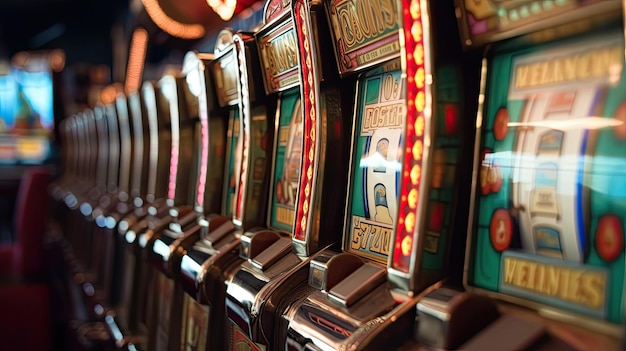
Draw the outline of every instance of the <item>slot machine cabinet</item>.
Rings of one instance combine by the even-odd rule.
[[[120,160],[120,133],[118,116],[116,108],[113,104],[95,106],[94,111],[95,127],[97,142],[98,171],[103,173],[97,175],[95,186],[84,189],[84,193],[76,197],[73,221],[74,229],[72,247],[68,258],[74,283],[78,286],[77,303],[81,305],[83,323],[79,323],[75,331],[79,340],[88,340],[87,342],[107,342],[102,338],[104,326],[101,322],[104,310],[101,304],[107,299],[102,290],[97,290],[96,287],[100,287],[103,269],[101,262],[102,256],[94,255],[95,247],[101,245],[103,239],[100,234],[96,219],[102,208],[107,207],[115,197],[120,179]],[[85,168],[89,163],[86,158],[89,147],[85,146],[80,152],[84,157],[80,159]],[[86,128],[82,133],[83,145],[87,145],[91,142]],[[88,123],[83,121],[82,126],[87,127]],[[84,339],[85,335],[91,335],[95,338],[88,337]]]
[[[125,95],[119,94],[114,103],[105,107],[106,111],[108,131],[109,163],[107,175],[107,192],[97,200],[97,204],[91,211],[88,220],[92,227],[87,233],[89,245],[86,249],[89,254],[89,262],[83,275],[85,279],[79,283],[92,318],[96,318],[101,314],[90,308],[99,304],[110,304],[111,271],[113,251],[113,230],[117,224],[111,214],[117,212],[127,212],[127,207],[131,161],[130,157],[132,145],[126,100]]]
[[[96,131],[98,143],[98,172],[95,186],[85,188],[82,193],[68,199],[73,205],[71,224],[73,228],[73,249],[76,259],[75,270],[80,274],[78,282],[92,281],[93,260],[91,254],[93,239],[94,221],[93,210],[99,206],[100,199],[108,199],[109,189],[113,189],[116,185],[117,179],[117,172],[119,165],[119,153],[114,153],[119,147],[119,136],[117,132],[117,119],[110,106],[100,105],[93,108],[96,122]],[[85,135],[82,130],[77,136],[82,140],[81,144],[86,145]],[[84,149],[79,152],[81,162],[84,162]]]
[[[60,126],[63,139],[64,161],[64,169],[62,177],[58,184],[58,187],[53,190],[53,196],[60,204],[64,211],[60,216],[61,221],[64,225],[64,233],[68,242],[73,242],[74,229],[72,225],[72,209],[76,209],[76,202],[78,201],[75,194],[82,193],[87,183],[95,185],[95,178],[86,178],[82,177],[80,166],[81,156],[80,152],[82,144],[78,134],[79,127],[78,124],[83,115],[90,112],[93,119],[93,111],[83,111],[64,120]],[[97,141],[97,135],[91,135],[95,137]]]
[[[136,329],[140,335],[147,332],[147,326],[151,317],[151,296],[150,291],[154,277],[154,272],[145,261],[154,239],[171,223],[179,223],[193,210],[193,206],[184,204],[192,197],[188,192],[190,182],[196,183],[191,170],[194,144],[194,122],[187,117],[184,102],[178,99],[181,79],[170,75],[166,75],[155,84],[147,83],[142,86],[142,95],[153,120],[152,125],[158,125],[158,136],[155,187],[154,193],[156,198],[148,209],[148,215],[141,220],[132,213],[120,222],[119,235],[127,242],[127,253],[135,257],[128,260],[130,266],[119,279],[129,283],[133,287],[127,290],[132,296],[125,295],[122,299],[130,299],[129,318],[129,328]],[[120,327],[111,323],[112,330]]]
[[[208,215],[197,232],[187,238],[175,250],[178,286],[171,315],[170,329],[178,330],[179,340],[171,340],[170,347],[179,347],[198,350],[211,349],[223,349],[223,331],[220,319],[224,317],[224,277],[230,267],[240,261],[238,254],[241,231],[261,225],[264,220],[271,159],[268,142],[272,137],[272,116],[275,110],[276,101],[265,96],[260,85],[259,66],[254,38],[250,33],[234,33],[227,28],[219,33],[213,61],[205,66],[213,81],[218,106],[227,112],[229,123],[221,211]]]
[[[80,182],[77,171],[77,159],[76,154],[77,142],[72,136],[76,115],[72,115],[60,121],[58,126],[58,130],[61,160],[60,173],[60,177],[51,183],[49,193],[54,202],[52,208],[51,218],[63,226],[63,234],[67,234],[66,226],[67,216],[67,209],[63,200],[69,193],[71,188]]]
[[[305,294],[308,262],[322,249],[340,240],[336,231],[342,220],[345,188],[349,161],[349,137],[347,117],[353,106],[354,81],[338,79],[337,73],[327,61],[331,56],[322,54],[322,46],[329,38],[322,5],[307,2],[295,2],[267,1],[265,8],[265,25],[255,34],[261,63],[266,92],[278,97],[274,143],[274,157],[266,228],[260,228],[244,232],[240,252],[244,262],[233,269],[226,291],[227,333],[226,348],[277,349],[283,347],[287,325],[280,317],[284,309]]]
[[[75,192],[80,192],[81,188],[86,187],[85,183],[92,185],[95,181],[95,161],[97,158],[97,142],[97,138],[93,129],[93,111],[88,109],[62,120],[59,124],[59,131],[61,150],[62,163],[61,176],[58,180],[52,183],[50,193],[53,199],[58,203],[68,207],[65,203],[65,197]],[[89,142],[79,144],[78,130],[81,130],[89,138]],[[82,156],[82,152],[86,153],[88,163],[81,166]],[[78,125],[85,119],[86,126]]]
[[[86,110],[83,114],[92,116],[96,128],[91,129],[90,138],[96,142],[95,148],[91,148],[95,153],[97,163],[95,176],[89,180],[84,177],[84,163],[83,153],[87,147],[82,124],[78,120],[79,116],[74,120],[72,133],[77,149],[73,151],[76,159],[76,172],[78,181],[65,195],[63,200],[68,210],[66,229],[69,242],[75,249],[74,257],[78,260],[72,264],[74,270],[80,270],[78,266],[85,262],[85,252],[79,249],[84,249],[87,236],[85,231],[90,228],[84,220],[84,213],[88,213],[97,199],[104,191],[106,187],[106,178],[108,163],[108,149],[102,149],[102,144],[106,145],[107,136],[106,127],[106,122],[103,118],[103,107],[99,105],[94,107],[93,111]]]
[[[118,345],[144,347],[147,341],[147,319],[146,298],[139,292],[145,292],[144,281],[134,277],[142,278],[146,275],[137,273],[142,262],[142,257],[136,238],[136,231],[156,225],[161,217],[167,215],[169,208],[166,203],[167,187],[169,183],[169,169],[171,154],[171,134],[168,111],[157,108],[158,88],[154,82],[147,81],[142,84],[141,90],[129,95],[130,108],[134,119],[141,116],[142,137],[134,139],[135,145],[142,148],[143,160],[141,164],[140,196],[133,199],[135,209],[121,220],[117,228],[116,251],[116,258],[113,275],[117,284],[113,289],[112,295],[117,303],[114,311],[108,311],[107,322],[110,336]]]
[[[136,218],[143,218],[147,214],[148,204],[155,200],[153,191],[148,190],[150,179],[149,169],[152,161],[150,153],[150,128],[148,117],[143,115],[143,108],[140,93],[136,91],[128,94],[127,98],[129,114],[132,128],[131,176],[128,205],[126,210],[113,213],[116,225],[113,233],[114,251],[114,259],[112,263],[112,271],[111,298],[110,303],[113,308],[117,308],[120,303],[122,282],[116,278],[120,276],[120,270],[126,265],[125,261],[126,257],[123,253],[125,248],[124,241],[120,240],[118,233],[129,225],[126,218],[130,215]]]
[[[113,306],[110,295],[113,278],[115,231],[120,220],[131,211],[130,193],[131,178],[133,166],[132,158],[133,152],[133,140],[132,136],[133,128],[128,108],[128,100],[125,94],[119,93],[111,107],[111,115],[117,116],[116,127],[111,121],[109,130],[118,130],[117,147],[113,147],[110,151],[119,153],[118,159],[119,165],[116,184],[109,184],[109,193],[107,197],[102,197],[99,201],[99,206],[94,209],[92,213],[96,226],[94,230],[91,256],[94,261],[94,279],[90,282],[95,290],[97,299],[104,305]]]
[[[132,272],[134,265],[133,256],[124,239],[119,233],[129,228],[133,223],[146,217],[154,201],[154,191],[156,176],[156,171],[150,172],[151,168],[155,169],[158,156],[158,122],[154,113],[150,117],[146,112],[140,90],[128,94],[127,98],[129,114],[132,128],[132,144],[131,161],[132,169],[130,183],[129,199],[127,203],[120,203],[110,215],[111,219],[107,218],[108,221],[114,221],[115,225],[111,234],[114,246],[111,263],[111,272],[110,297],[105,319],[109,328],[110,336],[118,346],[133,342],[140,344],[140,337],[134,335],[139,333],[136,319],[131,320],[130,307],[132,294],[129,290],[133,284],[127,280],[133,275],[123,271]],[[126,208],[118,206],[124,204]]]
[[[54,214],[59,216],[59,219],[63,226],[63,233],[67,243],[73,243],[76,229],[73,220],[76,211],[78,201],[76,197],[77,193],[83,193],[87,183],[91,184],[95,184],[95,177],[86,179],[81,176],[80,163],[80,156],[79,152],[81,143],[77,133],[78,128],[78,120],[85,114],[93,111],[84,111],[70,117],[63,121],[62,127],[63,145],[65,151],[64,156],[64,166],[65,170],[57,188],[53,188],[52,195],[60,205],[54,207],[59,211]],[[93,112],[91,116],[93,119]]]
[[[479,330],[458,330],[467,340],[458,347],[471,350],[489,347],[501,349],[618,349],[624,321],[624,228],[623,187],[624,181],[623,111],[625,90],[623,2],[619,1],[484,2],[474,4],[458,1],[457,6],[463,44],[470,50],[486,48],[482,67],[481,104],[478,109],[471,211],[468,220],[468,234],[464,282],[467,292],[483,297],[490,297],[498,312],[489,324]],[[449,331],[441,327],[446,321],[436,317],[435,309],[422,306],[419,320],[432,320],[423,330],[417,329],[418,340],[427,345],[442,346],[426,336],[426,329],[438,328],[439,340],[449,340]],[[464,316],[436,298],[432,299],[450,319]]]
[[[411,336],[416,304],[422,295],[440,285],[449,273],[448,263],[456,232],[466,224],[455,221],[458,208],[469,201],[469,193],[461,190],[469,186],[471,179],[464,175],[472,168],[469,162],[473,135],[472,123],[463,114],[465,102],[462,92],[466,83],[459,66],[460,55],[449,48],[434,51],[433,40],[449,41],[446,37],[445,18],[438,18],[432,8],[443,5],[425,1],[386,1],[376,4],[348,1],[325,1],[338,68],[341,75],[358,75],[352,142],[352,156],[341,251],[324,250],[310,262],[308,273],[309,293],[282,314],[289,324],[285,346],[288,350],[372,349],[395,349]],[[351,36],[357,29],[372,28],[373,23],[381,23],[376,32],[367,36]],[[359,16],[359,9],[371,6],[372,16]],[[433,24],[441,20],[441,33],[436,33]]]
[[[211,81],[208,70],[212,60],[212,55],[190,52],[184,57],[182,74],[185,80],[183,87],[184,95],[190,116],[198,116],[199,124],[196,133],[198,144],[195,160],[198,172],[198,180],[195,185],[193,220],[175,227],[171,225],[156,239],[149,254],[149,259],[158,271],[154,287],[153,309],[157,313],[152,319],[153,323],[149,327],[149,344],[151,348],[160,349],[166,348],[170,345],[179,345],[180,335],[180,328],[171,328],[171,315],[182,309],[182,289],[175,283],[176,271],[180,266],[179,255],[174,254],[175,251],[186,249],[197,237],[207,219],[207,214],[219,212],[221,204],[226,138],[226,112],[217,107]]]

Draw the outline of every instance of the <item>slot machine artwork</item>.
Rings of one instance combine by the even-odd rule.
[[[608,308],[621,305],[624,269],[623,261],[626,178],[622,131],[624,122],[619,115],[626,107],[623,98],[626,86],[623,81],[623,36],[618,31],[572,43],[565,42],[545,47],[540,51],[509,54],[493,63],[493,73],[509,78],[507,82],[493,79],[489,82],[503,93],[492,93],[486,107],[485,126],[481,148],[480,195],[477,204],[478,217],[472,280],[479,287],[553,304],[566,309],[615,322],[621,321],[621,308]]]
[[[624,70],[623,1],[455,1],[463,45],[469,50],[485,48],[477,121],[472,197],[470,206],[464,282],[467,292],[491,298],[498,311],[479,334],[466,328],[466,342],[459,346],[464,349],[531,347],[600,348],[614,347],[623,332],[624,312],[624,232],[626,188],[624,120],[626,85]],[[459,295],[439,290],[424,299],[417,307],[420,321],[439,319],[437,329],[445,334],[444,321],[456,318],[451,304]],[[443,347],[443,342],[427,335],[434,324],[425,322],[415,330],[419,340],[427,345]],[[449,307],[436,308],[426,305],[435,301]],[[446,319],[437,317],[437,311],[447,313]]]

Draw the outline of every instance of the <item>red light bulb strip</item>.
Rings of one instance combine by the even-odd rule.
[[[392,268],[408,273],[413,250],[415,246],[413,242],[416,222],[416,211],[419,204],[419,188],[422,178],[422,160],[424,144],[425,122],[424,110],[426,105],[424,50],[422,23],[420,0],[403,0],[404,35],[405,39],[407,86],[407,116],[406,139],[406,154],[402,177],[401,194],[398,225],[393,250]]]

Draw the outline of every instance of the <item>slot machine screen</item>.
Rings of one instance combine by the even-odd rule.
[[[626,151],[625,114],[624,42],[622,30],[613,30],[594,35],[509,51],[503,49],[491,57],[487,80],[487,90],[479,156],[480,164],[477,193],[475,233],[472,239],[472,258],[469,271],[469,284],[485,290],[517,298],[522,303],[546,306],[614,323],[622,323],[624,280],[624,235],[626,219]]]
[[[28,164],[42,163],[48,158],[50,150],[50,138],[54,129],[53,108],[53,95],[52,76],[50,70],[29,70],[18,67],[12,67],[0,76],[0,164],[13,164],[17,163]]]
[[[403,129],[405,118],[402,114],[404,101],[403,80],[399,70],[388,72],[377,72],[365,78],[361,84],[357,115],[358,127],[355,146],[356,153],[360,156],[355,159],[354,172],[352,182],[349,232],[351,236],[349,243],[345,243],[347,250],[358,255],[367,257],[384,264],[388,257],[394,230],[394,220],[398,214],[399,177],[402,166],[402,153],[404,140]]]

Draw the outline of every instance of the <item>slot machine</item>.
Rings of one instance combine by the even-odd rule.
[[[64,149],[66,149],[64,162],[69,174],[63,173],[63,183],[59,183],[59,190],[55,192],[56,196],[55,198],[60,202],[63,209],[61,220],[64,225],[64,234],[68,243],[74,243],[76,228],[75,220],[78,200],[77,196],[96,184],[97,177],[94,175],[90,177],[84,174],[85,169],[80,167],[83,160],[81,151],[89,150],[90,160],[97,157],[97,150],[90,149],[78,132],[83,132],[82,123],[84,116],[87,121],[94,120],[94,113],[90,110],[86,110],[68,118],[64,124]],[[90,129],[88,135],[96,140],[98,139],[94,129]]]
[[[282,318],[288,322],[287,339],[280,345],[289,350],[369,349],[373,350],[398,348],[412,335],[417,303],[424,294],[441,285],[451,272],[450,262],[461,237],[454,234],[465,229],[464,221],[455,220],[469,199],[470,178],[473,131],[471,120],[463,113],[468,102],[462,92],[472,78],[462,73],[460,51],[449,47],[449,29],[444,23],[454,23],[453,7],[439,2],[417,1],[383,1],[379,3],[334,0],[324,2],[330,25],[337,67],[341,76],[356,75],[357,85],[352,141],[352,156],[344,227],[341,251],[324,250],[311,261],[307,270],[309,292],[283,311]],[[364,35],[364,28],[377,28]],[[360,12],[366,8],[372,13]]]
[[[120,157],[119,152],[121,141],[118,115],[114,104],[97,105],[92,112],[96,128],[90,127],[89,118],[83,120],[80,125],[83,129],[76,134],[84,147],[78,152],[83,168],[87,168],[89,164],[87,150],[97,150],[97,168],[96,180],[94,186],[83,188],[81,192],[66,198],[68,205],[73,205],[71,213],[71,248],[67,252],[66,258],[74,282],[78,289],[75,302],[79,304],[77,318],[81,321],[76,324],[75,332],[79,342],[92,343],[106,342],[102,333],[106,330],[102,323],[103,303],[107,299],[103,291],[95,288],[101,287],[103,274],[106,270],[101,261],[102,256],[94,255],[98,246],[102,245],[101,229],[96,222],[96,218],[102,214],[102,209],[108,207],[111,202],[115,200],[120,179],[120,168],[124,169],[125,165],[120,165]],[[89,134],[90,129],[96,134]]]
[[[459,348],[471,350],[488,347],[500,349],[618,349],[624,322],[624,189],[625,179],[624,116],[625,96],[623,3],[619,1],[581,1],[467,2],[456,1],[463,43],[468,50],[485,49],[477,126],[471,207],[468,220],[468,234],[464,282],[466,290],[474,296],[489,297],[495,311],[478,329],[466,326],[453,331],[465,337]],[[449,340],[452,332],[443,327],[442,311],[450,320],[466,317],[453,306],[460,294],[447,294],[447,299],[427,295],[428,306],[421,306],[420,320],[431,320],[416,334],[423,344],[440,346],[426,334],[437,334],[440,341]]]
[[[97,138],[93,133],[92,127],[93,119],[93,111],[88,109],[73,115],[61,121],[59,125],[59,135],[61,139],[61,152],[62,162],[61,177],[56,181],[52,183],[50,193],[54,200],[59,203],[65,205],[64,200],[70,193],[84,186],[83,183],[93,183],[95,176],[95,169],[94,165],[96,157],[97,150],[92,149],[92,141],[84,145],[79,144],[79,138],[77,134],[77,130],[84,130],[87,136]],[[86,152],[88,164],[81,168],[81,152]],[[84,118],[88,126],[84,128],[77,126]]]
[[[94,209],[98,208],[101,201],[105,202],[109,201],[117,186],[119,166],[119,134],[117,126],[117,118],[114,107],[110,104],[97,106],[94,109],[96,127],[99,170],[95,186],[85,188],[82,193],[68,199],[74,207],[72,219],[73,235],[72,249],[76,258],[75,272],[79,274],[77,281],[79,285],[95,280],[94,268],[96,260],[91,256],[93,248],[95,224]],[[78,132],[78,138],[83,139],[82,144],[87,145],[85,130]],[[79,153],[81,161],[84,162],[86,155],[82,149]]]
[[[136,258],[128,260],[131,270],[125,270],[119,280],[132,283],[132,288],[126,290],[131,296],[126,295],[121,299],[130,299],[130,310],[128,314],[131,323],[129,327],[136,327],[139,335],[144,336],[152,314],[151,301],[152,294],[148,293],[152,287],[155,273],[146,260],[155,238],[172,223],[179,224],[186,219],[193,210],[193,206],[187,205],[193,196],[189,192],[189,183],[195,183],[195,172],[193,172],[194,134],[195,121],[187,116],[184,100],[179,99],[182,83],[181,78],[167,75],[160,79],[156,85],[146,84],[142,87],[148,110],[155,112],[158,119],[158,154],[156,175],[155,200],[148,210],[148,215],[140,220],[132,213],[121,221],[118,233],[127,242],[129,251]],[[115,332],[120,327],[111,323],[108,328]],[[140,342],[144,341],[139,337]]]
[[[133,166],[133,139],[131,134],[136,127],[132,126],[128,108],[127,96],[120,92],[115,99],[114,104],[109,105],[109,126],[110,140],[114,140],[114,145],[109,144],[111,154],[118,154],[114,161],[119,163],[117,174],[110,173],[109,178],[117,177],[117,182],[109,184],[108,195],[99,199],[98,207],[94,208],[92,214],[95,224],[93,235],[93,243],[91,249],[91,257],[93,261],[93,271],[94,275],[87,284],[93,285],[91,289],[95,289],[95,296],[98,301],[104,305],[113,306],[110,295],[113,278],[115,231],[120,220],[132,210],[130,194],[131,178]],[[109,171],[114,172],[116,167],[110,166]]]
[[[87,210],[87,221],[91,227],[85,234],[88,246],[84,248],[88,254],[88,261],[83,261],[85,265],[82,274],[82,278],[79,282],[90,317],[97,319],[101,317],[102,311],[102,306],[110,305],[110,289],[112,282],[112,275],[114,240],[113,231],[117,224],[116,218],[128,212],[128,199],[132,151],[131,128],[129,121],[126,96],[119,94],[113,103],[105,106],[107,122],[109,156],[107,172],[107,192],[97,200],[96,206]]]
[[[149,297],[145,298],[145,274],[136,273],[142,268],[142,254],[137,243],[135,230],[154,227],[162,217],[167,215],[169,210],[166,199],[169,180],[172,137],[169,122],[169,111],[157,107],[157,99],[162,98],[158,93],[158,88],[154,82],[147,81],[142,84],[141,91],[130,95],[131,109],[141,114],[143,131],[143,156],[142,171],[141,190],[142,197],[133,201],[136,207],[134,211],[123,218],[118,225],[116,256],[114,276],[118,284],[112,293],[118,301],[118,305],[114,312],[108,311],[108,332],[118,345],[143,347],[147,343],[147,322],[149,318]]]
[[[127,99],[132,130],[131,175],[128,203],[120,203],[107,219],[113,226],[111,237],[113,247],[110,265],[111,272],[110,297],[108,305],[109,309],[106,314],[105,319],[108,326],[111,338],[118,346],[133,342],[141,343],[131,334],[138,333],[135,321],[131,321],[129,310],[131,293],[128,289],[133,285],[126,278],[132,274],[124,274],[123,270],[133,271],[131,252],[127,248],[126,242],[118,233],[127,229],[132,224],[148,215],[148,211],[154,200],[154,192],[156,173],[150,169],[155,169],[158,155],[157,124],[156,115],[149,116],[145,111],[140,91],[128,93]]]
[[[308,291],[306,283],[309,262],[323,249],[340,240],[336,230],[342,223],[342,211],[349,161],[349,122],[347,117],[353,106],[354,80],[339,80],[336,70],[332,69],[332,56],[322,54],[322,45],[328,41],[329,35],[322,6],[304,1],[285,2],[279,1],[267,1],[264,14],[265,25],[255,34],[259,53],[266,93],[278,97],[274,142],[274,156],[266,227],[249,230],[242,234],[240,254],[243,261],[232,269],[227,282],[226,299],[227,330],[224,337],[227,349],[278,349],[284,346],[287,325],[281,318],[281,312]],[[204,283],[210,288],[216,285]]]
[[[259,70],[253,35],[246,33],[234,33],[228,28],[218,34],[213,61],[206,64],[207,72],[212,77],[217,103],[228,116],[226,159],[223,175],[222,198],[221,210],[207,215],[203,224],[175,248],[176,275],[178,282],[171,315],[170,328],[179,338],[170,342],[170,347],[203,350],[208,348],[221,349],[223,332],[218,318],[225,315],[223,306],[224,296],[224,287],[206,285],[226,273],[228,268],[239,261],[238,250],[242,228],[252,228],[262,224],[265,213],[271,156],[267,144],[272,135],[272,115],[275,110],[275,100],[265,98],[258,82]]]
[[[86,135],[82,123],[78,121],[78,115],[74,121],[72,134],[78,148],[75,152],[77,178],[82,179],[65,194],[63,200],[69,211],[67,217],[66,230],[69,243],[74,249],[72,267],[76,271],[81,271],[80,266],[87,262],[86,251],[88,237],[87,232],[91,227],[85,220],[99,197],[106,190],[106,179],[108,164],[108,150],[106,146],[108,138],[105,119],[102,105],[96,105],[92,111],[88,110],[84,111],[84,116],[87,116],[87,120],[93,119],[92,127],[89,134],[90,140],[94,141],[95,145],[87,146]],[[85,178],[84,150],[94,150],[96,160],[95,177]]]
[[[185,80],[183,87],[183,95],[190,116],[197,116],[199,123],[196,133],[198,144],[195,160],[197,164],[198,180],[195,185],[193,220],[176,226],[171,225],[152,243],[152,251],[148,253],[148,259],[158,271],[154,286],[153,309],[156,313],[149,328],[149,346],[155,349],[171,349],[179,344],[180,336],[180,328],[170,328],[171,315],[181,309],[182,291],[175,281],[176,269],[180,267],[179,256],[172,253],[178,250],[182,250],[195,240],[207,221],[206,215],[220,210],[221,204],[226,136],[226,125],[225,112],[216,107],[212,84],[208,71],[213,55],[188,52],[184,58],[182,74]]]

